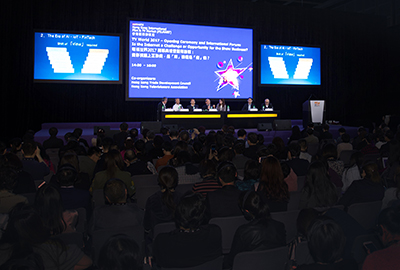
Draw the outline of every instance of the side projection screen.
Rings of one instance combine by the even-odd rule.
[[[179,24],[136,21],[129,21],[129,60],[127,86],[127,99],[151,99],[164,97],[183,98],[212,98],[216,99],[223,98],[228,99],[253,97],[253,29]]]
[[[50,32],[35,32],[34,39],[34,80],[40,82],[79,82],[83,83],[87,82],[104,83],[122,83],[121,64],[121,37],[118,35],[107,35],[75,33]]]
[[[321,85],[320,59],[320,48],[314,47],[280,45],[262,44],[260,46],[260,85]]]

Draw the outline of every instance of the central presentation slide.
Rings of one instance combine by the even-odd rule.
[[[129,50],[129,71],[127,99],[136,99],[140,98],[151,99],[164,97],[177,98],[246,99],[253,96],[253,30],[246,28],[236,28],[151,22],[135,21],[130,21]]]

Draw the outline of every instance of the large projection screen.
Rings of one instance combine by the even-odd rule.
[[[260,85],[313,85],[317,86],[321,85],[320,52],[320,48],[316,47],[304,46],[296,44],[283,45],[281,44],[262,43],[259,45],[260,51],[260,69]]]
[[[122,84],[121,43],[121,35],[117,34],[107,34],[76,32],[35,31],[34,36],[34,82],[41,82],[85,83],[113,83]]]
[[[137,21],[129,20],[129,30],[127,94],[127,100],[148,99],[157,99],[164,97],[187,99],[193,98],[234,99],[253,97],[253,30],[248,28],[239,28],[181,24]]]

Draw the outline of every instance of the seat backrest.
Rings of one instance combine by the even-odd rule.
[[[380,212],[382,204],[382,201],[373,201],[375,202],[356,203],[349,206],[347,212],[368,231],[369,230],[373,228],[376,223],[377,218]]]
[[[344,150],[340,152],[339,160],[343,161],[345,167],[348,167],[350,164],[350,160],[353,153],[358,152],[358,150]]]
[[[184,270],[182,269],[189,270],[221,270],[223,266],[223,256],[221,256],[211,261],[205,263],[198,266],[181,268],[160,268],[163,270]]]
[[[86,232],[87,224],[87,214],[86,209],[81,207],[81,208],[76,209],[77,213],[78,211],[78,221],[76,225],[76,231],[82,233]]]
[[[298,176],[297,179],[298,188],[297,191],[301,191],[303,188],[306,180],[306,176]]]
[[[272,220],[273,219],[279,221],[283,223],[284,223],[286,231],[286,242],[289,243],[296,237],[297,231],[296,222],[299,212],[299,210],[287,210],[289,211],[279,212],[275,212],[271,213]]]
[[[303,241],[299,243],[298,243],[296,247],[295,254],[295,258],[297,265],[310,264],[314,263],[314,261],[310,253],[308,246],[308,242],[307,241]]]
[[[158,234],[161,233],[167,233],[175,229],[176,229],[176,227],[175,222],[163,222],[165,223],[160,223],[155,225],[153,231],[153,239],[155,239]]]
[[[225,254],[229,253],[232,243],[234,235],[238,227],[248,222],[246,220],[243,216],[235,216],[233,217],[216,217],[211,219],[209,223],[212,224],[218,225],[221,229],[222,237],[222,249],[224,254]]]
[[[156,174],[147,174],[143,175],[135,175],[131,177],[134,184],[136,188],[146,186],[151,186],[158,185],[158,179],[157,181],[158,175]]]
[[[261,251],[256,251],[244,252],[240,253],[235,256],[232,270],[249,270],[247,269],[256,270],[266,270],[264,269],[279,270],[284,269],[285,265],[288,260],[288,246],[278,248]]]
[[[176,191],[180,192],[181,194],[185,194],[187,192],[192,192],[192,190],[193,184],[180,184],[176,187]]]
[[[144,229],[141,225],[139,226],[133,226],[118,228],[105,229],[97,230],[92,233],[92,258],[94,262],[97,262],[99,254],[101,248],[109,238],[115,235],[120,234],[124,234],[133,238],[140,248],[144,240]]]
[[[92,193],[93,203],[94,201],[94,207],[99,207],[97,206],[105,205],[105,200],[104,193],[103,189],[94,189]]]
[[[136,187],[136,191],[135,196],[138,207],[142,209],[145,209],[146,202],[149,197],[161,189],[160,188],[158,185],[154,185],[152,186],[142,186]]]
[[[294,192],[290,192],[290,197],[287,208],[288,211],[294,210],[298,210],[299,208],[299,204],[301,195],[301,191],[292,191]]]

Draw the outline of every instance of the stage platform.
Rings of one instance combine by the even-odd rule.
[[[84,131],[82,137],[87,140],[90,145],[93,137],[95,139],[94,130],[96,126],[110,126],[110,135],[114,134],[119,132],[119,126],[122,122],[82,122],[80,123],[43,123],[41,127],[43,128],[35,134],[35,140],[40,143],[50,137],[48,132],[51,127],[55,127],[59,130],[57,137],[64,139],[63,136],[68,132],[72,132],[76,128],[80,128]],[[273,138],[278,136],[282,138],[286,144],[291,134],[291,130],[282,130],[274,131],[276,130],[266,131],[259,131],[255,128],[253,129],[246,129],[247,132],[254,132],[259,133],[263,135],[265,139],[265,144],[270,143],[273,139]],[[349,134],[352,138],[356,136],[358,127],[354,127],[338,125],[330,125],[330,131],[333,135],[333,138],[337,139],[339,135],[338,128],[344,127]],[[137,128],[140,133],[141,122],[125,122],[129,125],[129,129],[133,128]],[[293,119],[295,120],[291,120],[292,126],[298,125],[301,131],[303,129],[302,125],[303,121],[298,119]],[[210,131],[211,130],[207,130],[206,133]]]

